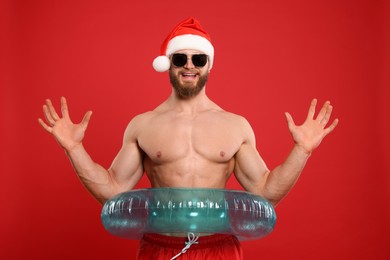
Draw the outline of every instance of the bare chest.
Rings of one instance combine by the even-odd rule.
[[[139,146],[147,155],[150,159],[156,163],[167,163],[177,161],[183,159],[187,159],[191,160],[202,159],[215,162],[227,162],[233,157],[240,147],[243,139],[238,128],[233,124],[224,120],[214,120],[209,118],[201,119],[184,119],[161,120],[151,121],[140,134],[138,140]]]

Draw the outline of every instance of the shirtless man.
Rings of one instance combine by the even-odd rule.
[[[213,50],[208,36],[195,19],[191,18],[179,24],[166,39],[162,48],[162,55],[156,59],[154,66],[157,71],[169,70],[170,79],[173,87],[169,98],[152,111],[136,116],[129,124],[125,132],[122,147],[108,170],[93,161],[83,147],[82,141],[92,114],[91,110],[86,113],[81,123],[75,124],[70,120],[66,99],[61,97],[61,118],[56,111],[49,99],[43,107],[46,123],[40,118],[39,122],[46,131],[52,134],[68,155],[79,178],[88,191],[102,204],[118,193],[131,190],[146,172],[152,187],[224,188],[232,172],[246,191],[262,196],[276,206],[294,185],[312,152],[320,143],[338,124],[337,118],[327,127],[332,111],[332,106],[326,101],[316,117],[315,113],[317,101],[312,100],[306,121],[301,126],[296,126],[290,114],[286,113],[287,124],[294,141],[294,146],[284,162],[271,171],[267,167],[257,151],[253,130],[247,121],[242,117],[225,111],[207,97],[205,87],[213,61]],[[140,243],[139,259],[167,259],[178,253],[184,245],[185,238],[165,237],[160,235],[144,238]],[[200,238],[199,245],[210,244],[209,248],[189,250],[186,255],[206,250],[203,254],[212,254],[211,250],[217,250],[221,259],[242,259],[242,251],[236,237],[215,235],[219,237],[208,236]],[[158,250],[163,250],[167,239],[177,244],[161,256]],[[174,43],[177,38],[183,37],[185,43]],[[191,37],[202,37],[199,42]]]

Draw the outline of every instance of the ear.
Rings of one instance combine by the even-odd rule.
[[[207,69],[209,74],[210,74],[212,67],[210,66],[210,62],[207,63],[208,68],[209,69]]]

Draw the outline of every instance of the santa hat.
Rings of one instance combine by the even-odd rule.
[[[169,56],[177,51],[185,49],[197,50],[209,56],[210,70],[213,64],[214,53],[214,49],[211,43],[210,37],[206,31],[202,28],[200,24],[196,19],[191,17],[183,21],[176,26],[167,37],[162,44],[160,51],[160,56],[154,59],[153,64],[154,69],[159,72],[164,72],[170,69],[170,63]]]

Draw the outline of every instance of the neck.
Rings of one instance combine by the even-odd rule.
[[[205,92],[205,88],[204,88],[196,95],[191,97],[185,98],[180,97],[174,89],[172,89],[172,92],[170,96],[167,100],[171,107],[178,111],[184,112],[193,113],[210,108],[210,107],[212,103],[210,99],[207,96]]]

